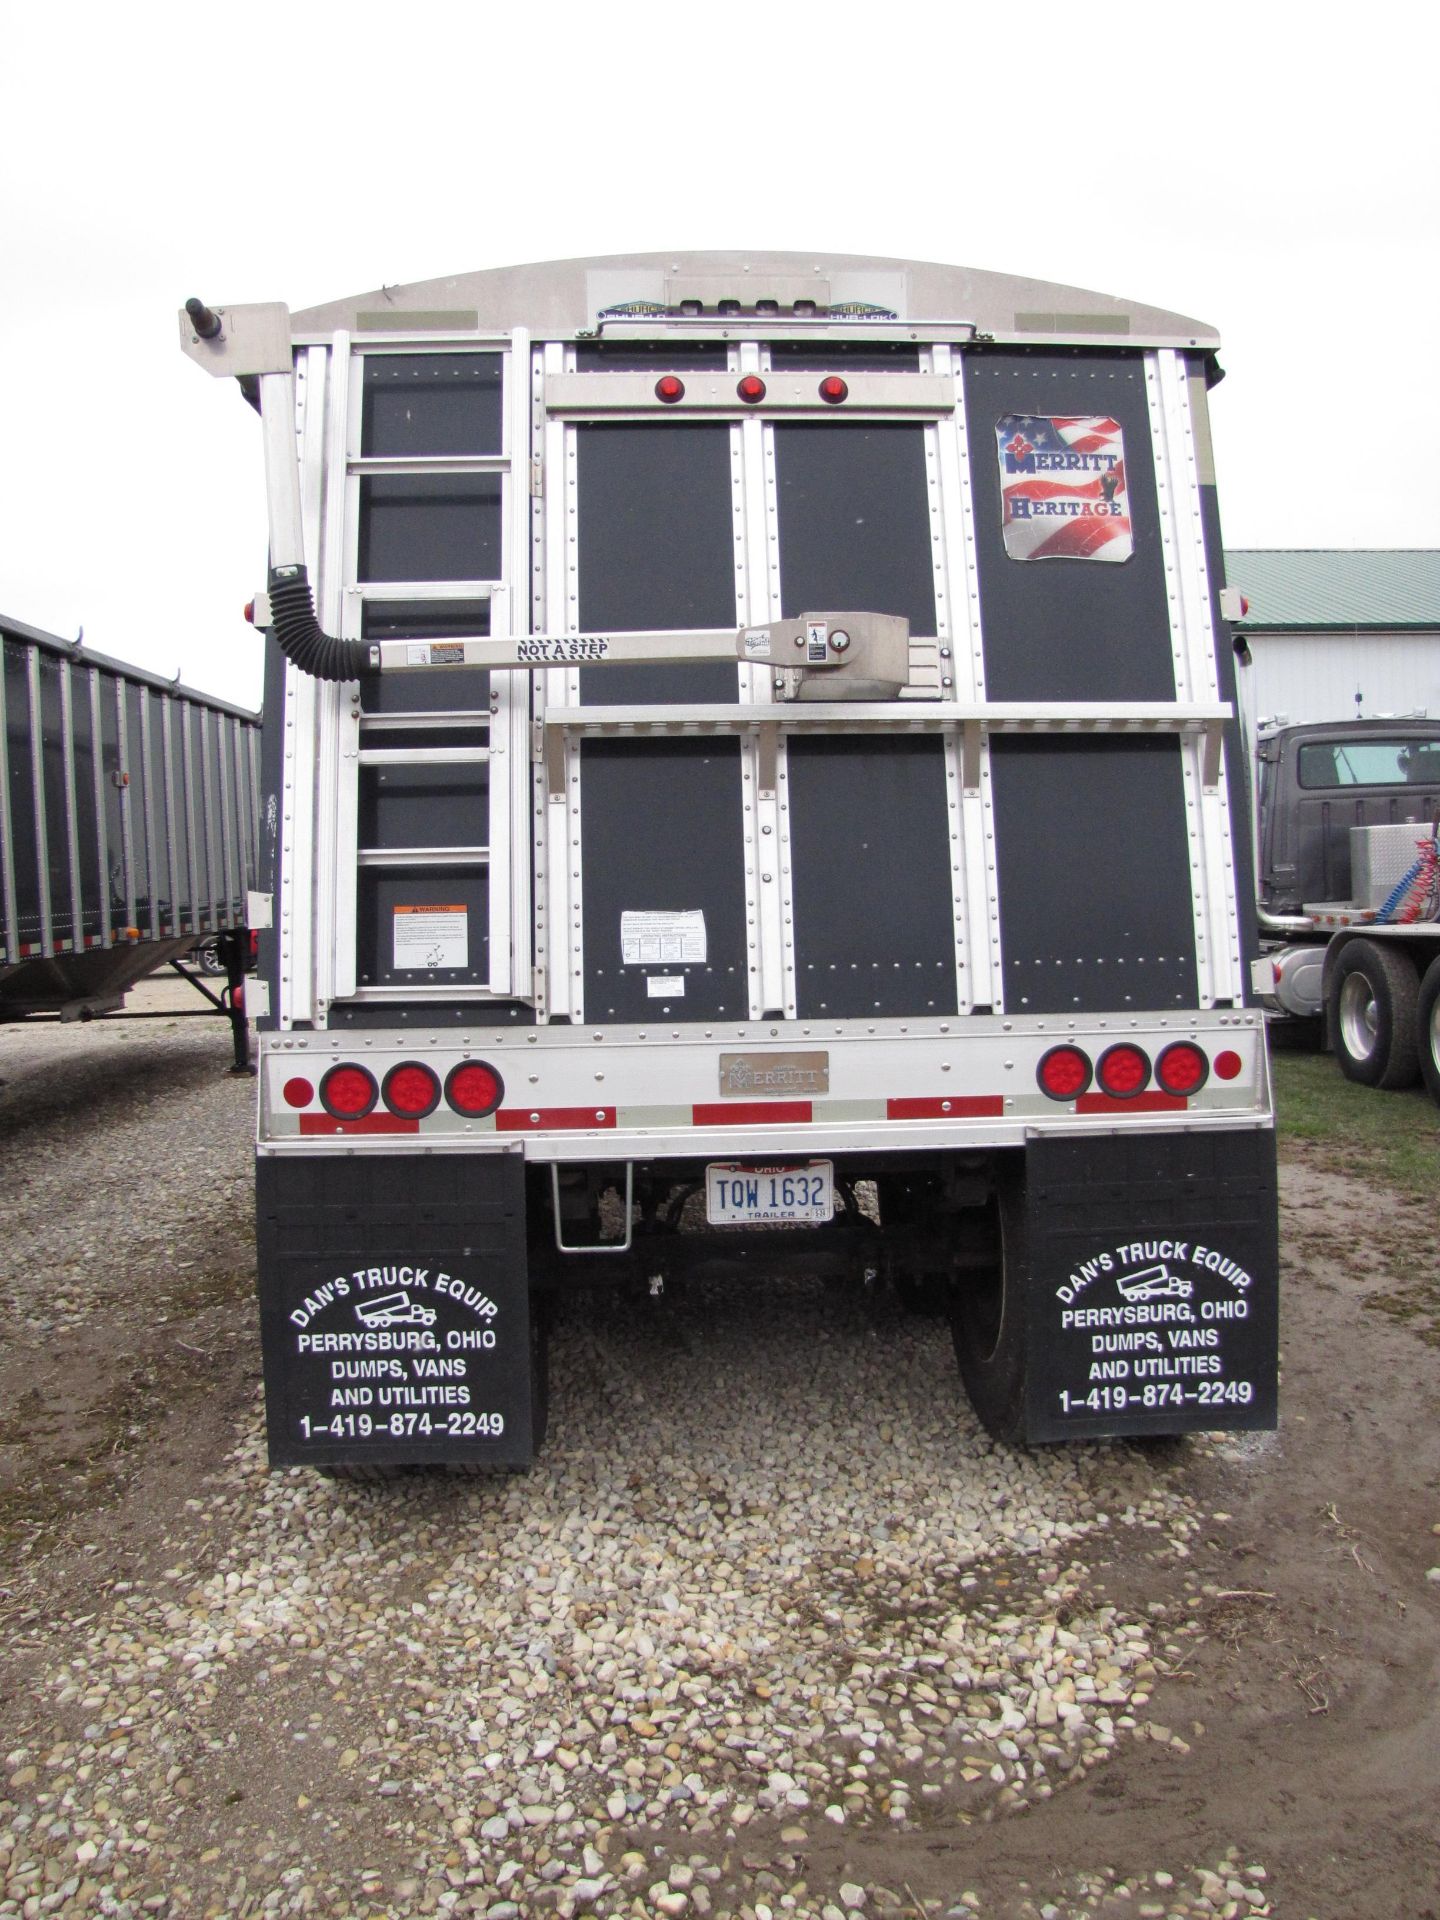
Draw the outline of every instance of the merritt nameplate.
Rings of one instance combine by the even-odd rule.
[[[809,1097],[829,1094],[828,1051],[808,1052],[742,1053],[722,1053],[720,1057],[720,1093],[723,1098]]]

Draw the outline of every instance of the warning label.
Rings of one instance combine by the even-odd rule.
[[[394,946],[393,966],[397,970],[465,969],[468,965],[468,914],[465,905],[411,905],[395,907],[393,916]]]

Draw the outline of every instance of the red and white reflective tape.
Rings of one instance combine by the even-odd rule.
[[[297,1115],[298,1132],[305,1137],[377,1134],[473,1135],[478,1132],[534,1135],[582,1132],[671,1132],[688,1127],[697,1129],[896,1124],[958,1120],[1047,1117],[1058,1118],[1065,1114],[1105,1116],[1186,1112],[1192,1103],[1185,1097],[1152,1091],[1122,1099],[1094,1091],[1078,1097],[1071,1107],[1038,1097],[1007,1102],[1004,1095],[901,1096],[883,1101],[835,1102],[790,1101],[698,1103],[685,1107],[503,1107],[491,1116],[470,1121],[441,1111],[422,1120],[377,1111],[350,1121],[319,1111]]]

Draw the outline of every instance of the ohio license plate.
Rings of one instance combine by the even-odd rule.
[[[711,1163],[707,1168],[707,1217],[709,1224],[810,1224],[828,1222],[833,1216],[833,1166],[829,1161],[813,1161],[797,1166],[759,1167],[728,1163]]]

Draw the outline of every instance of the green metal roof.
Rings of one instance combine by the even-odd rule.
[[[1226,557],[1226,579],[1248,600],[1249,612],[1237,625],[1246,630],[1440,629],[1440,550],[1228,550]]]

